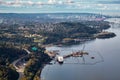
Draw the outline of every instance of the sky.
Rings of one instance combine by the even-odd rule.
[[[96,13],[107,14],[116,15],[120,15],[120,0],[0,0],[0,13]]]

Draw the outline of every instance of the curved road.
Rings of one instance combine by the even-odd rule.
[[[19,74],[19,76],[18,80],[22,80],[21,79],[24,75],[25,64],[24,66],[25,63],[22,62],[22,58],[23,59],[28,56],[31,52],[28,50],[24,48],[22,49],[25,50],[28,54],[16,60],[12,63],[16,70]]]

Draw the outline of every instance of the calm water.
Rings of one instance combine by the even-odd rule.
[[[112,28],[111,28],[107,30],[116,33],[117,36],[113,38],[107,39],[98,39],[91,41],[85,43],[86,47],[85,46],[85,50],[89,51],[98,52],[103,56],[104,61],[102,61],[99,63],[93,65],[77,64],[66,64],[68,63],[61,65],[57,64],[49,65],[45,66],[43,70],[42,71],[41,78],[44,80],[120,80],[120,23],[119,25],[118,22],[114,24],[111,24]],[[83,47],[83,45],[72,45],[74,46],[60,47],[55,46],[47,48],[47,50],[58,50],[62,51],[60,52],[61,54],[59,55],[64,55],[70,53],[72,51],[77,50],[81,50]],[[98,57],[98,54],[92,54],[91,52],[92,56],[95,56],[95,60],[93,61],[86,57],[86,62],[91,63],[95,61],[100,61],[100,57]],[[77,62],[77,59],[68,59],[68,62],[74,63]],[[79,59],[80,63],[83,63],[82,59],[80,57]],[[108,19],[111,21],[115,21],[117,20]],[[119,20],[120,22],[120,19]]]

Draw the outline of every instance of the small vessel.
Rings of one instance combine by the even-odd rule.
[[[62,64],[64,61],[64,60],[63,56],[57,56],[57,59],[58,63]]]

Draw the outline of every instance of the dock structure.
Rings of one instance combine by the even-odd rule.
[[[63,58],[74,57],[82,57],[84,55],[88,55],[88,52],[78,51],[79,52],[74,52],[70,54],[63,56]]]
[[[60,51],[46,51],[46,52],[50,57],[50,58],[54,60],[54,59],[59,63],[63,63],[64,61],[64,59],[71,57],[83,57],[83,55],[88,55],[89,53],[84,51],[80,51],[74,52],[71,53],[66,55],[60,56],[58,52]]]

